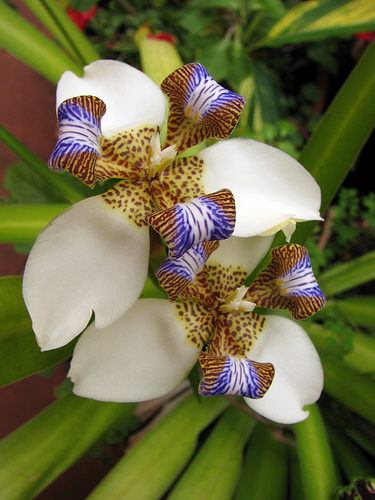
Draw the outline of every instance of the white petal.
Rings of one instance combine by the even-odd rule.
[[[250,359],[260,362],[271,362],[275,368],[275,376],[270,388],[262,399],[256,400],[245,398],[246,403],[259,414],[273,421],[285,424],[295,423],[304,420],[308,415],[308,411],[303,410],[304,406],[312,404],[317,401],[323,388],[323,371],[319,357],[307,333],[294,321],[278,316],[267,316],[265,328],[256,343],[253,350],[247,355]]]
[[[74,394],[103,401],[126,402],[133,402],[152,399],[169,393],[183,381],[198,359],[198,353],[201,347],[187,342],[182,322],[178,318],[175,304],[163,299],[140,299],[119,321],[107,328],[99,330],[92,325],[82,334],[76,346],[68,375],[74,383]]]
[[[103,135],[109,138],[114,134],[141,125],[162,125],[164,120],[166,108],[166,100],[161,90],[147,75],[127,64],[119,61],[105,60],[100,60],[92,63],[84,68],[84,76],[80,78],[70,71],[65,72],[58,83],[57,92],[57,108],[64,100],[81,95],[93,95],[100,98],[106,105],[107,109],[101,123]]]
[[[249,274],[251,273],[267,253],[273,240],[273,236],[257,236],[246,238],[241,238],[233,236],[225,240],[221,241],[219,246],[211,255],[207,262],[210,265],[220,264],[227,267],[232,266],[240,266]]]
[[[320,188],[311,175],[294,159],[282,151],[262,143],[249,139],[236,138],[223,141],[205,149],[197,155],[205,161],[205,169],[203,184],[206,192],[212,192],[224,188],[230,189],[234,196],[236,204],[236,226],[233,235],[241,237],[259,235],[292,219],[299,221],[304,220],[320,220],[319,210],[321,201]]]
[[[140,228],[121,215],[104,208],[101,197],[97,196],[83,200],[58,215],[39,235],[30,253],[25,270],[23,284],[24,299],[33,322],[33,328],[42,350],[57,348],[69,342],[85,328],[94,309],[96,325],[101,328],[107,326],[117,320],[135,303],[141,292],[147,275],[149,251],[149,230],[147,226]]]

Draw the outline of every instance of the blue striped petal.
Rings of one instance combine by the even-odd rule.
[[[58,107],[59,133],[58,141],[53,151],[48,163],[49,168],[56,171],[66,170],[88,185],[92,187],[95,183],[95,164],[101,153],[100,149],[101,133],[100,121],[105,112],[106,108],[104,102],[98,98],[93,96],[78,96],[65,101]]]
[[[304,319],[318,312],[325,304],[326,300],[315,278],[308,253],[304,247],[294,244],[274,248],[271,252],[272,259],[267,268],[260,273],[249,288],[245,298],[253,301],[260,307],[285,309],[289,310],[294,319]]]
[[[204,242],[194,246],[177,259],[172,260],[168,258],[163,263],[156,272],[156,276],[160,284],[164,289],[168,295],[169,299],[173,301],[178,298],[183,289],[194,281],[196,276],[202,269],[209,256],[219,245],[219,241]]]
[[[222,87],[212,78],[200,63],[192,63],[184,66],[171,73],[161,84],[162,91],[168,96],[170,105],[170,112],[168,123],[166,140],[164,147],[176,143],[178,153],[211,137],[225,138],[230,135],[237,123],[246,101],[244,98]]]
[[[204,352],[199,352],[199,360],[203,374],[203,378],[199,386],[199,394],[205,396],[224,395],[234,395],[258,399],[263,397],[269,388],[273,380],[275,371],[272,363],[259,363],[243,357],[236,357],[227,355],[219,357],[208,354]]]
[[[232,193],[228,189],[223,189],[212,194],[201,197],[195,198],[188,202],[178,204],[168,209],[159,211],[149,215],[148,220],[149,224],[163,237],[169,249],[169,259],[176,259],[180,257],[193,246],[206,241],[217,240],[221,240],[229,238],[233,232],[235,223],[235,205]]]

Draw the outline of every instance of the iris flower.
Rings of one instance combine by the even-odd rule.
[[[295,319],[304,319],[317,311],[324,305],[325,299],[315,280],[307,251],[299,245],[287,245],[271,250],[272,261],[247,289],[242,283],[268,249],[270,237],[238,238],[233,237],[221,243],[200,270],[201,254],[209,244],[204,243],[192,248],[180,259],[167,259],[158,272],[159,279],[172,299],[141,299],[117,322],[101,331],[91,324],[78,340],[68,375],[74,383],[74,392],[80,396],[107,401],[129,402],[152,399],[170,392],[181,383],[198,360],[203,374],[199,389],[200,395],[211,396],[223,394],[242,396],[250,407],[266,418],[282,423],[293,423],[305,419],[309,413],[302,408],[317,401],[323,387],[323,374],[319,357],[306,332],[293,320],[275,315],[263,315],[253,310],[256,306],[287,309]],[[188,285],[172,279],[174,275],[181,276],[185,266],[187,275],[198,272]],[[176,293],[176,282],[180,288]],[[177,292],[179,299],[174,301]]]
[[[199,63],[189,64],[175,71],[165,79],[160,88],[143,73],[124,63],[116,61],[97,61],[85,67],[82,79],[70,72],[64,73],[57,87],[57,104],[60,129],[58,141],[49,163],[50,169],[68,171],[92,188],[98,182],[116,178],[120,181],[105,193],[85,199],[60,214],[40,233],[29,256],[24,275],[23,290],[25,302],[33,322],[33,328],[42,350],[57,348],[69,342],[85,328],[94,312],[96,328],[105,328],[118,320],[134,305],[145,283],[149,261],[149,223],[165,237],[170,237],[174,258],[199,242],[225,238],[232,234],[243,237],[274,233],[280,229],[290,236],[297,221],[319,219],[320,190],[313,178],[296,160],[276,149],[249,139],[234,138],[220,141],[196,154],[186,157],[189,148],[209,138],[223,139],[231,135],[244,105],[244,99],[218,85]],[[160,133],[167,111],[167,100],[169,110],[165,138],[161,148]],[[215,222],[203,230],[208,219]],[[236,209],[236,220],[234,225],[234,202]]]

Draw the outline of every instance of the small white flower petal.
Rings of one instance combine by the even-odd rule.
[[[162,126],[164,120],[166,108],[166,100],[161,90],[147,75],[127,64],[119,61],[105,60],[100,60],[92,63],[84,68],[84,74],[82,78],[69,71],[63,74],[57,86],[57,107],[68,98],[84,95],[92,95],[100,98],[106,104],[106,112],[102,119],[101,124],[103,135],[109,138],[116,133],[145,124]]]
[[[250,139],[235,138],[220,142],[201,151],[197,156],[204,161],[204,173],[203,184],[206,192],[212,192],[224,188],[230,189],[234,196],[236,204],[236,225],[233,235],[242,237],[258,235],[265,233],[273,228],[279,229],[285,224],[289,224],[291,218],[297,221],[312,220],[321,220],[319,212],[321,201],[320,188],[313,178],[295,159],[283,152],[270,146]]]
[[[156,398],[171,392],[183,381],[198,359],[198,353],[201,347],[187,341],[183,323],[178,317],[175,304],[163,299],[140,299],[121,319],[107,328],[99,330],[91,324],[80,338],[76,346],[68,375],[74,383],[74,394],[103,401],[126,402],[136,402]]]
[[[33,322],[33,328],[42,351],[60,347],[70,341],[86,327],[93,310],[97,327],[101,328],[107,326],[117,320],[135,303],[141,292],[147,275],[149,252],[149,230],[147,226],[139,227],[122,215],[103,208],[103,202],[100,196],[84,199],[58,215],[39,235],[30,253],[25,270],[23,284],[23,293],[25,302]]]
[[[304,406],[313,404],[319,397],[323,388],[323,371],[319,357],[307,333],[296,323],[289,319],[277,316],[267,316],[264,328],[254,347],[248,354],[249,359],[259,362],[271,362],[275,368],[275,376],[270,388],[262,399],[256,400],[245,398],[246,403],[259,414],[271,420],[284,424],[296,423],[307,418],[309,412],[303,410]]]

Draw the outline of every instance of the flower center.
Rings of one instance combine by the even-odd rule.
[[[256,304],[248,300],[242,300],[246,294],[248,287],[244,286],[239,287],[230,294],[229,294],[225,300],[225,303],[219,306],[219,310],[224,313],[228,313],[249,312],[253,311],[256,305]]]
[[[148,153],[147,164],[147,179],[150,180],[154,178],[158,174],[162,173],[170,164],[174,159],[177,153],[176,147],[174,144],[162,150],[160,144],[160,137],[158,132],[151,139]]]

